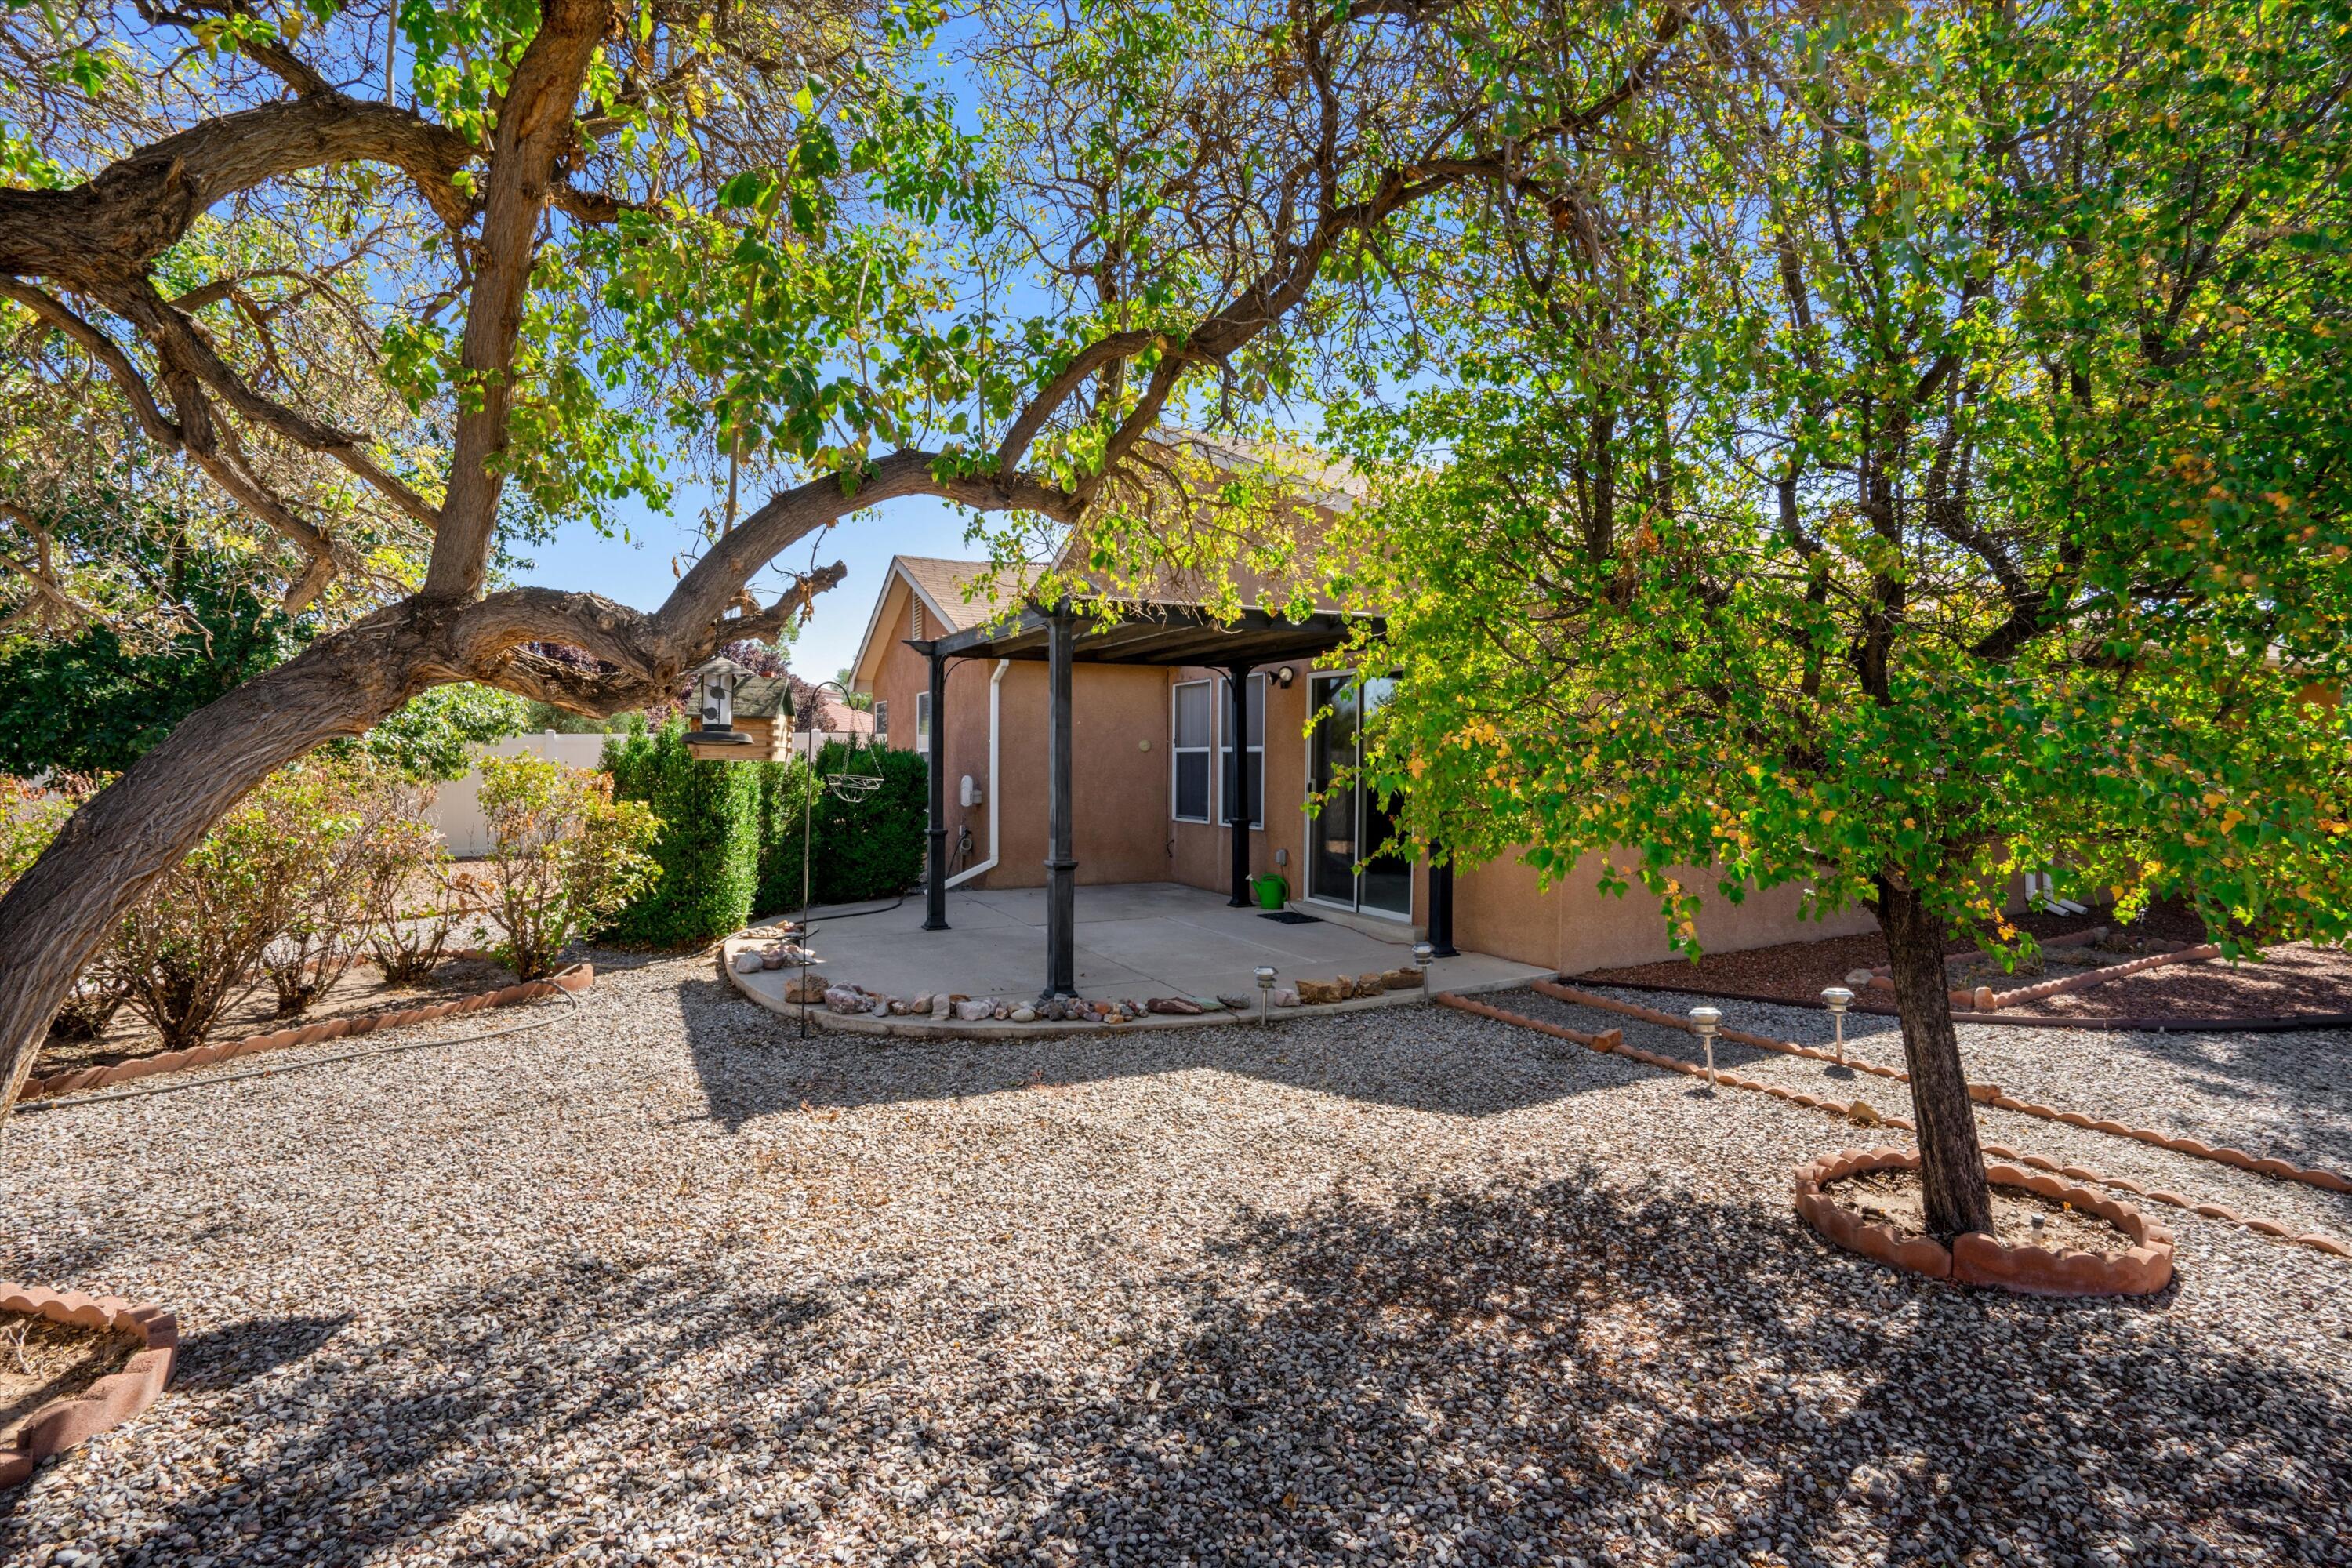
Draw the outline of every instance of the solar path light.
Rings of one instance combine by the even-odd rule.
[[[1704,1005],[1690,1009],[1689,1016],[1692,1025],[1700,1038],[1705,1053],[1706,1077],[1711,1090],[1717,1086],[1717,1071],[1714,1059],[1714,1037],[1722,1016],[1719,1009]]]
[[[1254,977],[1261,994],[1261,1007],[1260,1021],[1262,1027],[1267,1021],[1271,994],[1277,977],[1277,971],[1274,965],[1261,964],[1255,967]]]
[[[1838,1066],[1844,1067],[1843,1026],[1847,1008],[1854,998],[1854,994],[1844,986],[1831,986],[1821,994],[1833,1019],[1835,1059]]]

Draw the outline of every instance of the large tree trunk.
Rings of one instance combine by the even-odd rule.
[[[101,942],[156,878],[177,864],[227,810],[271,773],[338,736],[361,734],[404,700],[417,674],[416,644],[395,610],[320,640],[286,665],[249,680],[184,720],[169,736],[70,818],[47,850],[0,900],[0,1118],[13,1105],[60,1003]]]
[[[1889,950],[1920,1152],[1927,1229],[1945,1242],[1964,1232],[1992,1230],[1989,1194],[1974,1116],[1951,1015],[1941,924],[1931,916],[1919,892],[1879,879],[1876,915]]]

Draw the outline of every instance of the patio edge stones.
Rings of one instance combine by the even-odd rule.
[[[2046,1174],[2000,1163],[1985,1167],[1988,1183],[2020,1188],[2098,1215],[2124,1232],[2136,1244],[2123,1253],[2057,1252],[2036,1247],[2006,1245],[1981,1232],[1964,1233],[1948,1248],[1930,1237],[1902,1237],[1888,1226],[1869,1224],[1839,1205],[1822,1189],[1839,1179],[1870,1171],[1919,1168],[1916,1151],[1882,1148],[1826,1153],[1795,1169],[1794,1206],[1811,1227],[1831,1245],[1909,1272],[2020,1293],[2057,1296],[2148,1295],[2162,1290],[2173,1278],[2174,1246],[2170,1231],[2132,1207]]]
[[[1078,1035],[1160,1031],[1177,1028],[1256,1026],[1259,1016],[1256,1009],[1206,1012],[1197,1016],[1151,1013],[1119,1023],[1041,1019],[1030,1021],[941,1019],[916,1015],[838,1014],[814,1001],[805,1009],[813,1028],[883,1037],[932,1039],[1031,1040]],[[753,976],[737,970],[735,957],[746,948],[773,940],[772,933],[756,929],[727,938],[715,953],[719,973],[738,994],[778,1016],[797,1020],[803,1007],[748,984]],[[1434,984],[1330,1003],[1270,1008],[1268,1016],[1272,1023],[1442,1001]],[[1516,989],[1528,983],[1522,974],[1450,988],[1457,994]],[[769,974],[788,974],[786,970],[755,972]]]
[[[153,1403],[169,1381],[180,1337],[176,1315],[159,1307],[134,1303],[119,1297],[98,1298],[0,1281],[0,1312],[136,1334],[146,1347],[133,1353],[122,1370],[100,1378],[79,1393],[57,1398],[35,1411],[18,1430],[14,1447],[0,1453],[0,1489],[19,1486],[30,1478],[41,1459],[74,1447],[140,1414]]]
[[[350,1037],[588,989],[593,984],[593,965],[580,962],[551,976],[409,1009],[345,1017],[181,1050],[162,1052],[104,1067],[78,1068],[27,1079],[19,1098],[26,1100],[105,1089],[128,1081],[208,1066],[234,1058],[333,1039]]]

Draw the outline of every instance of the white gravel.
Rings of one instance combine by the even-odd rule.
[[[47,1466],[0,1516],[0,1562],[15,1564],[1288,1563],[2352,1563],[2352,1265],[2178,1215],[2180,1282],[2151,1301],[2051,1303],[1936,1286],[1823,1248],[1790,1209],[1790,1167],[1858,1135],[1822,1114],[1682,1079],[1444,1009],[1400,1009],[1253,1027],[989,1046],[792,1038],[790,1024],[730,996],[704,963],[604,974],[578,1014],[538,1033],[16,1120],[0,1147],[1,1275],[154,1300],[180,1309],[188,1335],[180,1384],[148,1415]],[[2032,1121],[1993,1129],[1996,1138],[2124,1173],[2129,1144]],[[2232,1172],[2143,1149],[2184,1192],[2221,1193]],[[2313,1227],[2352,1230],[2352,1204],[2311,1192]]]

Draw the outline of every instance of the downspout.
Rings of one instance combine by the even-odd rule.
[[[993,868],[998,863],[999,846],[999,726],[1001,682],[1013,661],[1000,658],[992,673],[989,691],[987,817],[991,853],[987,858],[946,879],[945,887],[952,889]]]

